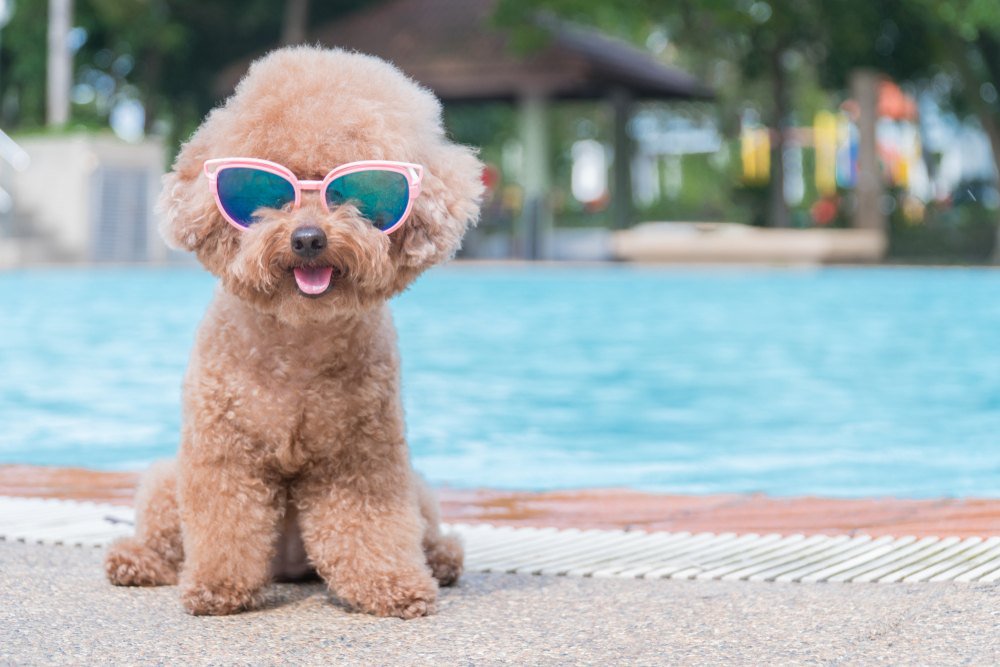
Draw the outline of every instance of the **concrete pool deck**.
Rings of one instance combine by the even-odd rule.
[[[276,585],[270,588],[265,609],[230,617],[192,617],[182,612],[175,588],[115,588],[103,580],[101,550],[0,542],[0,664],[178,664],[413,665],[722,664],[733,665],[800,664],[988,665],[1000,663],[1000,586],[979,584],[811,585],[740,582],[606,579],[467,573],[456,588],[442,590],[437,615],[411,621],[377,618],[344,610],[317,584]]]
[[[442,590],[437,616],[406,622],[350,613],[317,584],[270,586],[264,609],[231,617],[195,618],[182,613],[175,588],[112,588],[103,577],[101,549],[0,540],[0,664],[384,664],[389,665],[756,664],[1000,664],[1000,583],[792,584],[776,582],[571,577],[468,572],[456,588]],[[1000,500],[932,501],[777,499],[760,496],[663,496],[625,491],[588,491],[542,494],[444,490],[440,493],[447,520],[504,525],[752,532],[977,535],[1000,535]],[[98,501],[130,505],[136,474],[0,465],[0,495]]]
[[[439,489],[444,520],[455,523],[489,523],[500,526],[538,526],[568,528],[632,529],[673,531],[843,535],[847,534],[977,537],[1000,536],[1000,499],[948,499],[914,500],[883,498],[858,499],[798,498],[776,498],[758,494],[691,496],[653,494],[624,490],[589,490],[539,493],[486,490],[460,490]],[[129,472],[104,472],[73,468],[56,468],[0,464],[0,495],[87,500],[130,506],[138,474]]]

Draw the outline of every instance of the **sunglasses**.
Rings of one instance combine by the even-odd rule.
[[[413,200],[419,195],[424,168],[417,164],[388,161],[358,161],[336,167],[321,180],[299,180],[287,167],[267,160],[252,158],[219,158],[205,161],[204,170],[218,207],[224,218],[235,227],[244,230],[259,221],[258,212],[262,209],[297,209],[301,204],[302,190],[317,190],[321,195],[321,202],[326,210],[346,204],[353,205],[376,228],[388,235],[404,223],[412,208]]]

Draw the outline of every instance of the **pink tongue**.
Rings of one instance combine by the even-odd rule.
[[[333,271],[332,267],[327,267],[295,267],[293,271],[298,287],[303,293],[311,295],[323,294],[329,287]]]

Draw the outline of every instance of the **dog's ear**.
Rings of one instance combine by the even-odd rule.
[[[468,226],[477,222],[484,188],[482,177],[483,166],[473,149],[443,140],[426,153],[423,160],[424,172],[420,194],[415,200],[411,216],[393,236],[400,236],[399,258],[402,265],[412,270],[419,271],[451,258],[457,251]]]
[[[217,222],[217,212],[202,170],[205,152],[197,135],[183,146],[175,161],[172,171],[164,175],[157,206],[161,236],[170,247],[181,250],[196,251]]]

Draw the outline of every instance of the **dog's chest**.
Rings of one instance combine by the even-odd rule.
[[[345,433],[350,416],[355,410],[354,399],[346,389],[344,379],[332,374],[328,376],[290,377],[271,377],[270,381],[256,384],[251,391],[252,401],[244,402],[238,416],[241,422],[241,429],[251,433],[267,464],[283,475],[294,475],[318,458],[329,456],[346,441]]]
[[[367,337],[333,338],[334,345],[325,336],[320,340],[292,338],[275,342],[262,334],[246,335],[254,326],[245,323],[240,326],[228,325],[223,334],[201,336],[185,385],[187,419],[193,419],[197,429],[233,432],[250,458],[260,465],[286,476],[294,476],[312,464],[365,446],[373,440],[403,441],[402,412],[399,404],[398,357],[390,337],[376,327]]]

